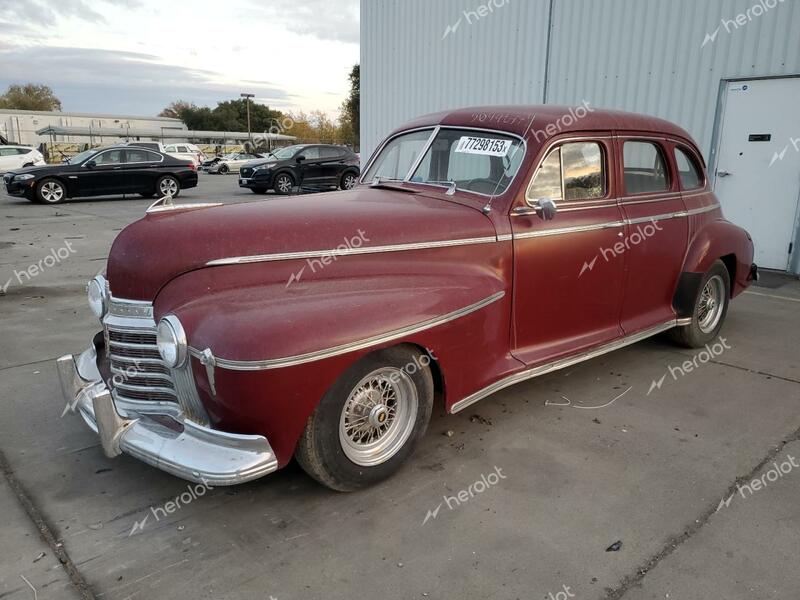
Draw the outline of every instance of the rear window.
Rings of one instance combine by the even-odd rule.
[[[681,181],[682,188],[686,190],[699,188],[703,186],[703,178],[702,171],[692,155],[680,148],[676,147],[675,152],[676,164],[678,169],[678,173]]]
[[[670,186],[664,156],[659,146],[652,142],[638,141],[626,141],[623,147],[623,155],[624,179],[626,192],[631,195],[659,192],[668,190]]]

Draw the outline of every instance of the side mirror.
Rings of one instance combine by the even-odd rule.
[[[553,200],[545,197],[537,200],[535,208],[536,212],[545,220],[551,220],[557,215],[557,206]]]
[[[300,155],[296,157],[295,160],[297,163],[301,163],[306,160],[306,157],[304,155]]]
[[[95,167],[96,166],[96,162],[93,160],[92,160],[85,162],[83,166],[86,168],[91,169]]]

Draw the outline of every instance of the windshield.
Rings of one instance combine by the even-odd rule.
[[[270,152],[270,156],[274,157],[279,160],[283,160],[291,158],[296,152],[303,147],[299,145],[294,145],[286,147],[277,149]]]
[[[413,182],[444,186],[485,195],[497,195],[505,191],[519,168],[524,156],[524,146],[521,140],[506,134],[464,129],[441,128],[429,146],[432,130],[422,130],[400,135],[388,142],[371,166],[365,177],[367,183],[377,178],[403,180],[407,178]],[[420,154],[427,146],[427,150],[410,178],[408,173],[414,166]]]

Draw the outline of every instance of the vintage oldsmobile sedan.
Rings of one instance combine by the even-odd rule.
[[[57,361],[67,402],[99,436],[108,457],[125,452],[177,476],[214,485],[236,484],[257,478],[284,466],[295,456],[308,474],[335,490],[355,490],[395,473],[424,434],[435,401],[454,414],[512,384],[586,360],[668,330],[681,344],[699,348],[717,337],[730,302],[757,276],[750,235],[724,218],[709,185],[700,151],[685,130],[667,122],[643,116],[578,107],[479,107],[425,116],[392,133],[371,157],[355,190],[234,205],[159,205],[121,232],[112,246],[105,274],[88,285],[89,304],[103,327],[84,353]]]

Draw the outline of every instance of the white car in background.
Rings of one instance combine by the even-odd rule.
[[[2,145],[0,148],[0,175],[10,171],[30,166],[40,166],[46,164],[43,155],[37,150],[30,147],[10,145]]]
[[[196,145],[187,143],[168,144],[163,151],[168,154],[177,158],[193,161],[198,167],[202,162],[206,160],[206,155]]]
[[[264,157],[260,154],[241,152],[236,152],[222,156],[219,161],[209,166],[208,173],[216,173],[223,174],[239,172],[240,168],[248,162]]]

